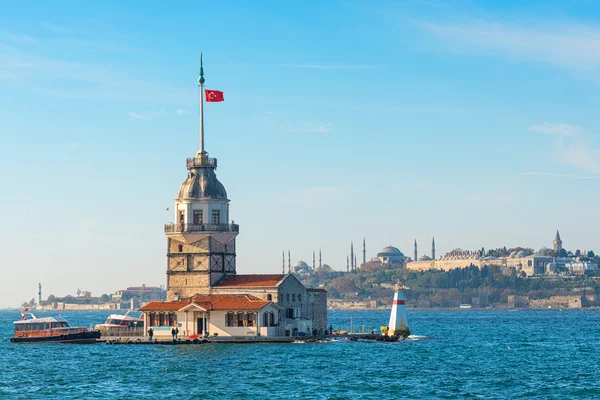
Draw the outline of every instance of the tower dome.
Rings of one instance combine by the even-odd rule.
[[[188,176],[179,188],[177,200],[213,199],[227,200],[227,194],[223,184],[217,179],[215,172],[216,164],[216,159],[208,159],[205,161],[215,161],[214,166],[197,163],[195,158],[189,158],[187,164],[189,171]]]

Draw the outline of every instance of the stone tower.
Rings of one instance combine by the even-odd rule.
[[[166,224],[164,229],[167,240],[167,301],[194,296],[198,293],[209,294],[210,287],[227,275],[236,275],[236,248],[235,239],[239,232],[239,226],[229,222],[229,201],[224,187],[216,178],[217,159],[209,157],[204,147],[203,110],[204,75],[201,62],[200,74],[198,80],[200,92],[200,145],[195,157],[187,158],[186,165],[188,172],[187,177],[180,187],[177,197],[174,201],[175,222]]]
[[[350,269],[353,270],[355,269],[355,261],[354,263],[355,258],[354,255],[353,242],[351,242],[350,260]]]
[[[562,248],[562,241],[559,234],[559,231],[557,230],[555,238],[553,242],[554,251],[557,252],[559,252]]]
[[[431,255],[432,260],[433,260],[437,259],[435,257],[435,240],[436,239],[432,238],[432,248],[431,252],[432,256]]]

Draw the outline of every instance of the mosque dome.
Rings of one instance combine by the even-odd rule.
[[[430,261],[432,260],[429,256],[425,255],[420,257],[419,257],[418,261]]]
[[[512,258],[516,258],[518,256],[518,252],[516,251],[514,251],[510,253],[509,257]]]
[[[390,245],[391,246],[384,247],[377,255],[377,257],[388,257],[393,256],[400,257],[404,257],[404,254],[397,248]]]
[[[390,246],[385,247],[376,255],[383,264],[404,264],[406,259],[403,253],[397,248],[390,245]]]
[[[529,254],[525,251],[522,250],[518,252],[516,256],[518,258],[522,258],[527,256]]]
[[[295,273],[300,274],[304,274],[308,273],[312,270],[311,269],[308,264],[301,260],[292,266],[292,271]]]
[[[227,200],[227,195],[224,187],[217,178],[214,169],[215,168],[206,167],[202,168],[191,168],[186,179],[180,187],[177,198],[178,200],[199,199],[218,199]]]

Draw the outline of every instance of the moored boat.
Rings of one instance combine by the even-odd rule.
[[[100,337],[100,331],[96,330],[92,330],[82,327],[71,327],[67,321],[61,317],[47,317],[39,318],[32,314],[27,315],[23,313],[23,319],[14,322],[14,336],[9,340],[16,343],[23,342],[48,342],[71,343],[95,343]]]
[[[144,321],[142,318],[129,315],[129,311],[125,314],[111,314],[103,324],[96,324],[96,329],[100,330],[101,334],[107,336],[137,336],[135,335],[143,336],[144,325]]]

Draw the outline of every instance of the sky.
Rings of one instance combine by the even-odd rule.
[[[600,216],[597,199],[600,194],[600,119],[600,5],[594,1],[363,1],[209,2],[33,1],[25,3],[5,0],[0,15],[0,274],[0,307],[17,305],[36,296],[38,281],[43,284],[43,296],[74,294],[78,288],[99,295],[135,285],[166,285],[166,244],[162,225],[173,221],[172,202],[186,175],[185,160],[198,149],[198,56],[203,52],[206,88],[224,91],[225,102],[205,104],[205,147],[219,161],[217,173],[230,198],[230,217],[241,226],[237,244],[237,273],[280,273],[282,251],[290,249],[293,263],[301,259],[312,264],[312,251],[322,250],[323,262],[343,271],[352,240],[357,250],[365,237],[368,259],[390,243],[411,257],[415,238],[422,254],[430,254],[431,238],[435,237],[438,256],[455,248],[550,247],[557,228],[567,249],[600,250],[595,223]]]

